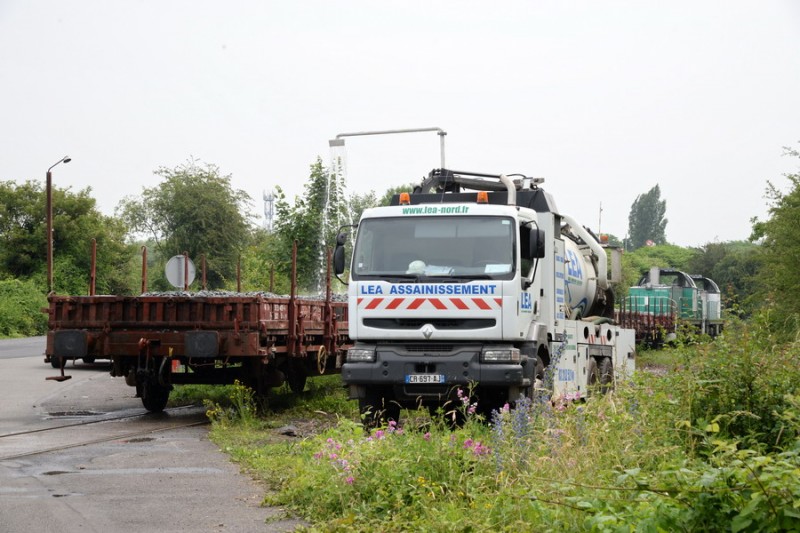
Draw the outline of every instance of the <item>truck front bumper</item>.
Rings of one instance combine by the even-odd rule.
[[[519,362],[481,362],[482,345],[445,346],[441,345],[418,346],[408,345],[381,345],[376,346],[375,362],[346,362],[342,368],[342,379],[350,388],[351,398],[363,397],[365,387],[393,388],[395,400],[405,403],[432,403],[453,396],[457,388],[477,387],[481,388],[522,389],[531,386],[534,370],[533,366],[524,355]],[[432,376],[427,383],[409,383],[409,376]]]

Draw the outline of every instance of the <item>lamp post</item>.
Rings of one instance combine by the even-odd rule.
[[[441,168],[445,168],[445,137],[447,133],[439,127],[431,127],[429,128],[423,128],[405,129],[391,130],[373,131],[349,133],[341,133],[337,135],[335,139],[328,140],[331,148],[344,146],[344,137],[377,135],[424,132],[436,131],[440,138],[440,150]]]
[[[65,156],[49,167],[46,174],[46,222],[47,226],[46,230],[47,236],[47,266],[48,288],[48,293],[52,293],[54,288],[53,279],[53,222],[52,199],[52,176],[51,169],[61,163],[68,163],[72,160],[69,156]]]

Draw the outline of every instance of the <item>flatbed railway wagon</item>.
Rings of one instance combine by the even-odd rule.
[[[146,409],[161,412],[167,403],[169,394],[174,384],[230,384],[237,380],[262,394],[287,382],[294,392],[303,391],[307,377],[340,371],[344,351],[349,347],[347,303],[333,300],[329,278],[325,296],[317,298],[296,296],[294,281],[290,296],[277,296],[266,293],[230,293],[215,291],[165,293],[134,296],[97,295],[81,296],[49,295],[46,359],[58,361],[63,371],[64,362],[71,359],[111,359],[111,376],[123,377],[128,385],[134,386]]]

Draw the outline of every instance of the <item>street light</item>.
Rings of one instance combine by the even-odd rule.
[[[429,128],[423,128],[405,129],[391,130],[373,131],[349,133],[341,133],[337,135],[335,139],[328,140],[331,148],[344,146],[344,137],[358,136],[377,135],[391,134],[410,133],[436,131],[440,138],[440,148],[441,168],[445,168],[445,148],[444,144],[447,133],[439,127],[431,127]]]
[[[61,163],[68,163],[72,160],[69,156],[65,156],[49,167],[46,174],[46,219],[47,227],[46,231],[47,235],[47,266],[48,288],[48,293],[52,293],[54,285],[53,282],[53,225],[52,198],[52,176],[51,169]]]

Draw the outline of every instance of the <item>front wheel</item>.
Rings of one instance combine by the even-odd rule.
[[[614,386],[613,366],[610,357],[605,357],[601,359],[598,369],[599,371],[599,378],[600,390],[603,395],[613,390]]]
[[[599,379],[599,372],[597,362],[594,358],[590,358],[588,362],[587,369],[587,394],[590,395],[596,390],[598,389]]]

